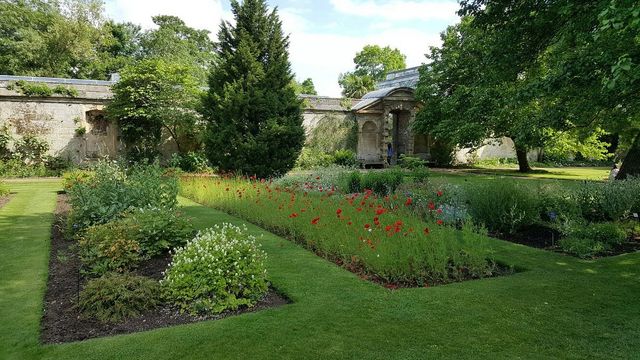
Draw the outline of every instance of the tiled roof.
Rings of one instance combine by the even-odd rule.
[[[418,82],[420,74],[419,73],[420,66],[416,66],[418,67],[414,67],[402,70],[388,73],[385,80],[377,84],[376,88],[379,89],[392,88],[403,87],[407,87],[415,89]]]

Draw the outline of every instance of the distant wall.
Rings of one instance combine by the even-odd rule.
[[[42,130],[42,138],[46,139],[50,146],[49,155],[66,157],[76,163],[80,163],[104,157],[116,158],[121,148],[117,124],[106,122],[103,111],[113,95],[111,91],[112,81],[82,80],[9,76],[0,75],[0,125],[9,125],[15,135],[20,135],[25,124]],[[343,101],[343,99],[308,95],[301,95],[304,107],[303,116],[303,124],[308,135],[324,119],[331,118],[338,121],[353,122],[354,118],[351,109],[355,101]],[[47,97],[30,97],[20,93],[18,89],[10,90],[6,88],[20,80],[30,83],[45,84],[52,88],[59,85],[77,90],[78,95],[74,97],[55,95]],[[168,158],[176,148],[171,138],[164,137],[161,152]],[[85,135],[77,135],[75,130],[82,127],[86,129]]]
[[[472,162],[475,160],[483,160],[502,159],[507,158],[512,159],[516,158],[515,146],[513,140],[507,137],[503,137],[498,139],[488,139],[483,143],[486,144],[476,149],[468,148],[463,148],[456,151],[455,158],[456,162],[464,164]],[[540,154],[540,149],[535,149],[528,152],[527,154],[529,161],[538,161]]]
[[[105,156],[116,156],[118,149],[118,134],[117,127],[110,124],[104,119],[103,109],[111,97],[110,87],[113,83],[106,81],[78,80],[0,76],[0,126],[8,124],[14,135],[20,135],[26,132],[35,131],[50,144],[50,155],[66,157],[77,163]],[[79,95],[75,97],[65,97],[58,95],[46,97],[31,97],[21,94],[18,89],[10,90],[6,88],[19,80],[41,83],[53,87],[59,85],[75,89]],[[83,136],[75,134],[77,128],[85,128],[86,132]]]

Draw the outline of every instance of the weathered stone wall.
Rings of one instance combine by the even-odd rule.
[[[468,148],[457,149],[455,156],[455,161],[462,164],[470,163],[479,160],[506,159],[504,158],[512,159],[516,158],[515,146],[513,140],[507,137],[503,137],[499,139],[487,139],[484,143],[484,145],[476,149]],[[529,161],[538,161],[540,154],[540,149],[535,149],[528,152],[527,154]]]
[[[110,81],[80,80],[7,76],[0,75],[0,126],[8,125],[16,136],[21,134],[25,125],[40,128],[42,136],[50,145],[49,155],[66,157],[76,163],[80,163],[104,157],[116,158],[121,148],[117,124],[105,122],[101,115],[103,110],[112,97],[111,86],[115,83]],[[333,120],[349,122],[354,120],[351,108],[353,101],[347,101],[337,98],[303,95],[302,98],[305,108],[303,115],[304,120],[303,124],[308,135],[323,119],[333,118]],[[60,85],[77,90],[78,95],[74,97],[55,95],[48,97],[31,97],[21,94],[18,89],[6,89],[20,80],[30,83],[45,84],[51,88]],[[171,153],[175,151],[175,143],[165,135],[161,149],[165,158],[170,158]],[[77,128],[86,128],[86,133],[82,135],[75,134]]]
[[[8,125],[14,135],[21,135],[27,132],[36,132],[49,143],[50,148],[49,155],[63,156],[77,163],[105,156],[116,157],[118,149],[118,132],[116,127],[106,122],[103,117],[102,110],[111,97],[110,87],[112,83],[107,81],[77,80],[0,76],[0,126]],[[77,90],[77,97],[65,97],[58,95],[47,97],[29,97],[20,93],[18,89],[6,89],[19,80],[44,84],[50,87],[60,85]],[[86,130],[85,134],[75,134],[78,127]]]

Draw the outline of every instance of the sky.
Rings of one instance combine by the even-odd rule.
[[[338,78],[341,73],[353,70],[354,66],[353,59],[356,53],[369,43],[396,48],[406,55],[408,68],[426,62],[425,56],[430,46],[440,46],[440,34],[446,27],[459,21],[456,11],[458,6],[455,0],[267,0],[270,7],[277,7],[285,31],[290,37],[290,59],[294,73],[299,81],[312,77],[319,95],[339,97],[340,93]],[[221,20],[233,20],[228,0],[104,0],[107,16],[117,21],[127,21],[139,24],[146,29],[153,28],[151,17],[157,15],[175,15],[184,20],[188,26],[209,30],[214,42]]]

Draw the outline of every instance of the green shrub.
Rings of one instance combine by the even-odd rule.
[[[538,189],[541,217],[541,218],[550,222],[561,226],[569,222],[583,222],[582,212],[580,207],[570,191],[562,184],[555,183],[553,184],[546,184]]]
[[[583,216],[590,221],[619,221],[626,218],[640,206],[640,179],[630,179],[626,180],[621,180],[611,181],[603,183],[599,182],[585,182],[580,185],[574,195],[576,201],[580,206]]]
[[[408,156],[404,154],[403,153],[400,157],[399,165],[403,168],[411,170],[414,170],[422,168],[426,166],[426,161],[418,157]]]
[[[173,211],[168,210],[164,208],[140,208],[126,213],[121,220],[116,221],[121,222],[125,228],[129,229],[127,237],[136,239],[141,248],[142,254],[146,257],[151,257],[159,254],[169,249],[184,245],[187,241],[193,237],[194,231],[190,222],[183,216]]]
[[[567,252],[583,258],[595,256],[603,252],[611,250],[614,247],[623,243],[627,238],[627,233],[623,227],[615,223],[595,223],[584,226],[576,226],[571,228],[566,238],[560,240],[559,244],[562,249]]]
[[[324,152],[314,148],[304,147],[300,153],[295,166],[300,169],[307,170],[319,167],[326,167],[330,165],[334,162],[334,157],[330,154]]]
[[[165,208],[168,212],[176,207],[178,187],[177,176],[170,174],[165,174],[164,170],[156,165],[136,165],[128,169],[123,168],[114,163],[100,162],[95,169],[95,174],[90,182],[78,182],[68,190],[70,203],[73,209],[70,220],[76,230],[81,230],[95,224],[102,224],[118,218],[124,211],[134,208],[143,208],[148,207]]]
[[[0,197],[8,195],[10,192],[9,186],[4,183],[5,182],[0,181]]]
[[[365,190],[367,189],[371,190],[377,194],[383,196],[393,193],[404,181],[404,174],[401,170],[391,169],[392,170],[376,171],[370,171],[363,174],[361,182],[361,190]]]
[[[34,177],[55,176],[56,174],[49,171],[44,163],[25,164],[22,160],[18,159],[9,159],[7,160],[0,160],[0,176],[5,177],[17,177],[21,178],[26,177]]]
[[[180,154],[176,153],[172,155],[170,166],[175,168],[179,168],[185,172],[196,173],[209,173],[213,172],[213,171],[205,154],[198,152],[189,152],[185,154]]]
[[[242,306],[253,306],[268,290],[264,260],[266,254],[259,249],[254,237],[246,233],[246,228],[242,229],[230,224],[225,224],[201,232],[184,247],[177,249],[161,283],[165,290],[168,298],[183,309],[191,313],[218,313],[228,309],[234,310]]]
[[[570,254],[572,254],[581,258],[588,258],[593,257],[605,250],[604,244],[593,240],[580,238],[574,236],[560,239],[558,243],[562,250]]]
[[[84,317],[95,318],[105,323],[116,322],[132,317],[138,316],[145,311],[150,310],[159,305],[161,296],[160,286],[156,281],[140,276],[125,274],[110,273],[100,278],[90,280],[80,292],[78,306]]]
[[[428,168],[426,167],[420,167],[418,168],[417,168],[412,171],[412,175],[416,183],[426,183],[428,179],[430,176],[430,172]]]
[[[69,189],[78,184],[85,184],[93,181],[95,174],[93,171],[78,169],[74,169],[76,170],[67,171],[62,174],[63,181],[63,185],[64,189]]]
[[[362,174],[358,171],[353,171],[343,175],[343,179],[341,180],[342,186],[341,188],[347,193],[358,193],[362,191]]]
[[[357,165],[357,161],[356,154],[352,150],[346,149],[342,149],[334,152],[333,159],[333,163],[340,166],[353,167]]]
[[[131,236],[139,231],[139,227],[120,221],[118,221],[89,227],[79,239],[79,256],[82,263],[82,273],[89,274],[95,276],[99,276],[109,272],[126,272],[136,267],[144,259],[143,254],[143,249],[138,241],[138,237]]]
[[[539,202],[537,196],[533,189],[515,180],[500,179],[499,183],[493,181],[474,184],[466,188],[466,193],[469,203],[469,212],[474,221],[483,224],[491,231],[495,232],[512,234],[524,227],[533,224],[539,220]]]

